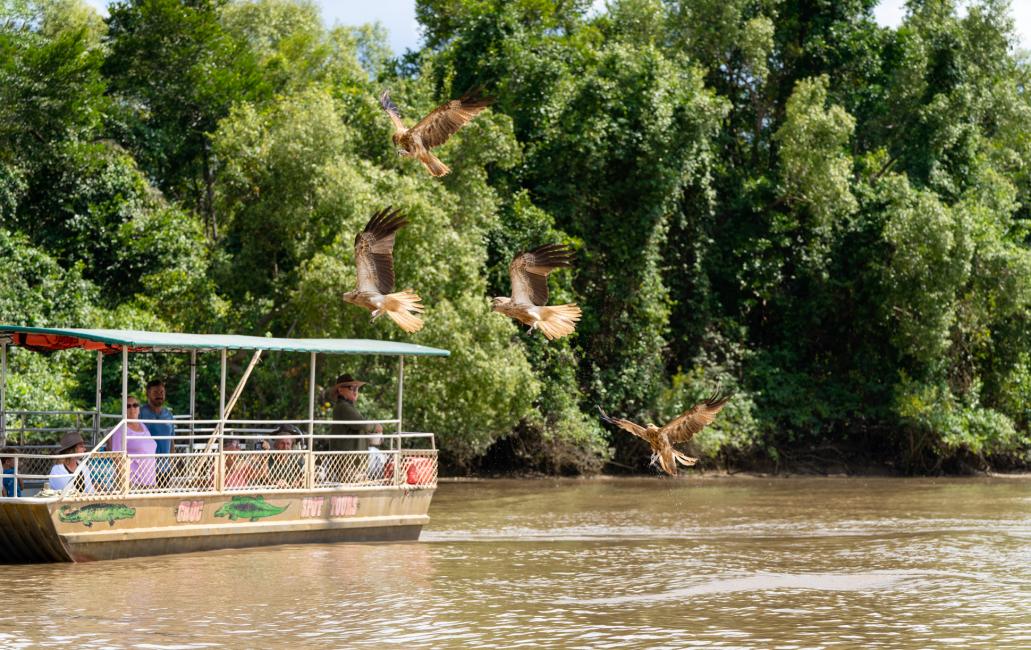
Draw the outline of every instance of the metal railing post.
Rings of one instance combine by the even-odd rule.
[[[401,479],[402,467],[402,458],[400,446],[400,438],[398,441],[398,447],[392,452],[393,458],[393,465],[394,469],[393,474],[393,482],[395,487],[399,487],[405,482]]]

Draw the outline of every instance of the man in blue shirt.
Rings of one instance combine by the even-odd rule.
[[[163,381],[159,379],[153,379],[146,384],[147,403],[142,405],[139,416],[141,420],[158,420],[167,421],[167,423],[147,423],[147,427],[157,443],[155,453],[160,454],[168,454],[172,446],[172,439],[160,437],[174,435],[173,415],[169,409],[164,406],[166,393]],[[157,467],[159,473],[166,473],[170,466],[167,459],[159,459]]]

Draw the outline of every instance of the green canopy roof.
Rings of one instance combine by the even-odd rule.
[[[134,352],[205,350],[268,350],[346,354],[433,356],[450,356],[447,350],[400,342],[363,339],[295,339],[216,334],[194,334],[105,329],[46,328],[6,325],[0,325],[0,341],[38,350],[53,350],[75,348],[101,351],[107,353],[120,352],[123,346]]]

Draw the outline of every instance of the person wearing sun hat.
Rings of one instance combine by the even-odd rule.
[[[81,456],[73,456],[57,459],[50,472],[49,487],[53,490],[63,490],[72,479],[72,476],[81,463]],[[85,454],[86,446],[81,434],[75,431],[64,434],[60,441],[57,456],[65,456],[75,454]],[[75,487],[79,492],[88,493],[93,492],[93,486],[88,466],[84,466],[75,481]]]
[[[353,378],[350,374],[346,373],[338,376],[335,383],[336,397],[336,403],[333,409],[333,421],[344,421],[365,420],[364,416],[357,410],[356,405],[360,388],[369,383]],[[333,424],[330,431],[334,435],[358,435],[376,432],[382,432],[382,426],[378,424]],[[366,451],[369,445],[368,439],[355,439],[333,438],[329,442],[329,450],[334,451]]]

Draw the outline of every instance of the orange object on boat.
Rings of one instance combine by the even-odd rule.
[[[407,466],[406,483],[413,485],[418,485],[431,483],[433,479],[433,468],[432,459],[428,458],[406,458],[405,462]]]
[[[432,483],[434,471],[432,460],[431,458],[407,458],[403,461],[403,465],[407,484],[412,485],[420,485]],[[394,470],[393,461],[389,461],[384,469],[384,478],[389,480],[393,478]]]

